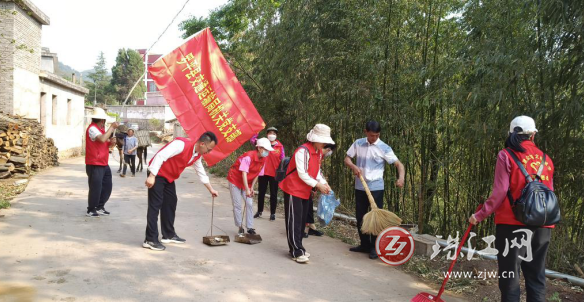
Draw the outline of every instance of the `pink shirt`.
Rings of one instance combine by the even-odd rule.
[[[239,167],[239,171],[249,173],[249,169],[251,162],[251,157],[247,156],[243,158],[242,159]],[[259,174],[259,176],[263,176],[264,174],[265,165],[264,165],[261,170]]]
[[[474,214],[475,217],[479,222],[485,219],[497,210],[506,199],[510,184],[511,162],[507,153],[503,150],[501,150],[498,155],[495,171],[492,194],[485,202],[481,210]],[[551,189],[553,192],[553,184]]]

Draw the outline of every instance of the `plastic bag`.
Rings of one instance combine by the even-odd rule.
[[[321,226],[325,226],[329,224],[333,217],[335,209],[340,205],[340,200],[336,198],[333,191],[331,191],[330,194],[326,195],[325,194],[321,195],[319,201],[317,209],[317,216],[321,225]]]

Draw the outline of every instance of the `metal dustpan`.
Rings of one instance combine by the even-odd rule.
[[[260,235],[258,234],[254,234],[244,233],[243,225],[243,221],[245,220],[246,198],[247,197],[243,196],[244,200],[243,212],[241,224],[239,228],[239,233],[235,235],[235,242],[246,244],[256,244],[261,243],[262,239]]]
[[[214,211],[214,196],[212,199],[212,217],[211,222],[210,233],[211,235],[204,236],[203,239],[203,243],[208,245],[211,246],[216,246],[225,245],[230,242],[230,239],[228,235],[213,235],[213,231],[212,231],[214,224],[213,225]]]

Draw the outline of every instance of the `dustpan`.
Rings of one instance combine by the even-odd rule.
[[[243,205],[242,220],[239,229],[239,233],[235,235],[235,242],[246,244],[256,244],[261,243],[262,239],[260,235],[258,234],[253,234],[245,233],[245,231],[243,227],[243,222],[245,221],[246,201],[246,197],[244,196],[242,197],[244,198]]]
[[[213,225],[214,211],[214,196],[212,199],[212,215],[210,231],[210,236],[208,233],[207,235],[203,237],[203,243],[208,245],[211,246],[216,246],[225,245],[230,242],[230,239],[228,235],[213,235],[213,229],[214,223]]]

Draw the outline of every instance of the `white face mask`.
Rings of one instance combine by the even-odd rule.
[[[273,141],[275,141],[277,137],[277,135],[271,134],[267,136],[268,140]]]
[[[261,156],[263,157],[267,157],[269,154],[270,153],[266,150],[265,149],[262,153],[261,151]]]
[[[330,157],[331,156],[333,151],[332,150],[328,152],[325,154],[325,157]]]

